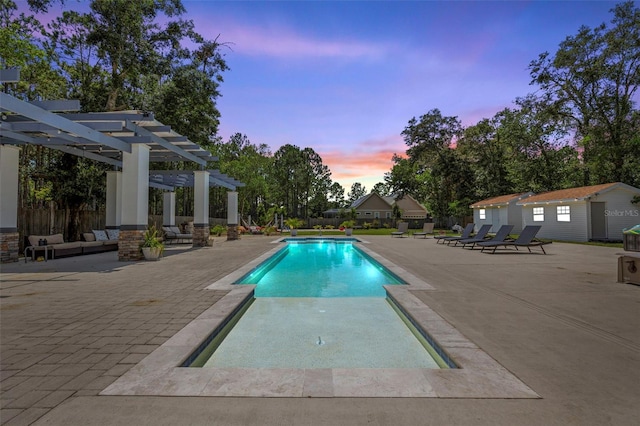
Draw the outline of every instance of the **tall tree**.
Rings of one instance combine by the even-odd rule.
[[[604,23],[593,29],[583,25],[576,35],[567,37],[553,56],[546,51],[529,65],[533,85],[537,84],[557,105],[557,112],[571,120],[582,149],[582,154],[585,165],[584,185],[614,181],[622,181],[636,186],[640,184],[634,177],[634,171],[640,168],[639,156],[629,159],[630,153],[635,152],[633,129],[634,97],[640,84],[640,11],[631,0],[615,6],[612,10],[614,16],[609,27]]]
[[[327,166],[323,164],[320,156],[311,148],[301,149],[295,145],[287,144],[281,147],[275,152],[271,180],[276,203],[285,207],[285,213],[291,217],[300,217],[307,218],[310,214],[319,215],[328,205],[327,195],[331,187],[330,171]],[[313,212],[309,209],[313,205]]]
[[[444,117],[438,109],[433,109],[416,120],[415,116],[410,120],[402,133],[405,143],[409,148],[406,152],[409,161],[417,167],[418,173],[426,175],[426,187],[427,197],[425,204],[435,217],[443,219],[451,215],[465,216],[469,211],[468,206],[473,195],[473,175],[459,153],[454,148],[463,131],[463,127],[457,117]]]
[[[371,192],[375,193],[383,197],[391,195],[392,193],[390,186],[387,183],[383,182],[377,182],[373,187]]]
[[[359,182],[354,182],[351,187],[350,191],[347,195],[347,203],[349,206],[353,204],[353,202],[366,195],[367,195],[366,187],[365,187]]]
[[[345,207],[345,191],[343,187],[337,182],[333,182],[329,188],[328,192],[329,208],[341,208]]]
[[[213,151],[219,158],[219,166],[221,171],[243,182],[246,186],[238,188],[239,200],[239,213],[244,217],[250,215],[256,220],[261,220],[265,215],[268,208],[269,187],[268,182],[269,174],[272,164],[272,157],[269,149],[265,144],[257,145],[252,143],[246,135],[236,133],[230,137],[227,143],[217,143]],[[226,197],[222,197],[216,204],[220,210],[215,213],[221,216],[226,205]],[[227,192],[223,189],[222,196]]]
[[[474,198],[482,199],[511,193],[512,187],[508,173],[507,145],[500,138],[498,132],[499,122],[495,119],[484,119],[476,124],[465,129],[462,137],[457,144],[457,150],[468,164],[474,175]]]
[[[580,186],[580,166],[578,152],[569,140],[569,130],[563,116],[557,113],[556,106],[545,98],[529,95],[524,98],[518,98],[515,103],[519,107],[515,109],[506,109],[498,113],[494,120],[500,123],[496,133],[503,151],[502,161],[505,167],[501,171],[504,180],[511,185],[512,190],[507,192],[523,192],[527,191],[542,192]]]

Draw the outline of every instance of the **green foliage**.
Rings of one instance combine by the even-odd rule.
[[[351,187],[350,191],[347,195],[347,202],[350,206],[351,205],[357,200],[367,195],[366,189],[362,184],[358,182],[354,182]]]
[[[276,232],[276,227],[274,226],[268,226],[263,229],[263,233],[268,236]]]
[[[141,243],[141,247],[160,248],[165,248],[158,234],[158,231],[155,226],[152,226],[147,229],[143,235],[143,242]]]
[[[210,235],[220,236],[223,234],[222,233],[226,232],[226,228],[224,226],[217,224],[210,228]]]
[[[301,227],[304,223],[301,219],[297,218],[289,218],[284,221],[285,222],[283,223],[291,229],[297,229]]]
[[[341,228],[349,229],[354,227],[356,224],[357,223],[353,220],[345,220],[347,221],[343,221],[340,225]]]
[[[322,163],[322,158],[311,148],[301,149],[295,145],[287,144],[281,147],[274,153],[272,167],[270,173],[270,193],[274,204],[282,206],[289,215],[305,217],[320,216],[329,204],[327,195],[333,186],[330,178],[331,174],[329,168]]]
[[[583,184],[593,184],[620,181],[636,186],[640,186],[640,178],[636,172],[640,167],[640,159],[631,142],[638,133],[637,123],[634,119],[634,97],[640,84],[640,73],[637,66],[640,61],[640,11],[631,0],[614,6],[611,25],[602,24],[595,28],[581,27],[576,35],[567,37],[559,46],[559,50],[554,55],[544,52],[529,65],[532,80],[555,106],[558,114],[568,120],[579,141],[585,166],[583,173]]]

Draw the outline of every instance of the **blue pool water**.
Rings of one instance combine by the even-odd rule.
[[[255,297],[386,297],[386,293],[382,285],[406,284],[349,241],[312,241],[290,242],[279,252],[250,273],[238,280],[235,284],[256,284]]]

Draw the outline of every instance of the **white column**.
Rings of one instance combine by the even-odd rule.
[[[106,194],[106,229],[119,229],[122,218],[122,172],[118,171],[107,171]]]
[[[209,171],[194,171],[194,226],[206,226],[208,229],[209,219]]]
[[[18,180],[19,148],[9,145],[0,145],[0,232],[5,233],[10,233],[17,232],[18,190]]]
[[[149,146],[142,144],[133,144],[131,153],[123,152],[122,189],[122,224],[121,229],[134,230],[145,230],[148,224],[149,150]]]
[[[238,225],[238,193],[235,191],[230,191],[226,194],[228,194],[228,205],[227,222],[228,226],[234,225]]]
[[[175,192],[172,191],[168,192],[163,192],[163,226],[175,226],[175,209],[176,211],[175,204],[176,196]]]

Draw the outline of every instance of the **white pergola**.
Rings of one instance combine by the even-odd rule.
[[[18,260],[17,227],[18,164],[20,145],[38,145],[113,165],[115,170],[107,172],[107,196],[106,227],[120,230],[119,255],[120,260],[130,260],[139,258],[137,246],[148,223],[148,187],[154,187],[166,190],[164,198],[164,225],[175,225],[175,187],[194,187],[194,245],[203,246],[208,238],[209,186],[220,186],[229,189],[228,226],[235,228],[238,222],[236,189],[244,184],[215,170],[206,170],[208,163],[217,160],[211,153],[155,119],[152,112],[128,111],[101,113],[76,113],[80,108],[79,101],[26,102],[5,93],[0,93],[0,240],[3,262]],[[196,163],[200,170],[149,170],[149,162],[168,162],[185,161]],[[4,74],[0,71],[0,82]]]

